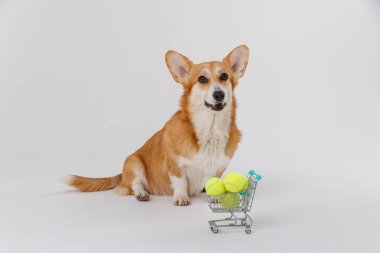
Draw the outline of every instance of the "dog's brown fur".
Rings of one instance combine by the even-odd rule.
[[[228,74],[231,84],[219,84],[222,85],[232,85],[232,91],[237,85],[238,79],[243,75],[246,67],[248,58],[241,64],[245,65],[237,72],[233,56],[234,50],[222,62],[209,62],[198,64],[194,64],[187,58],[173,51],[169,51],[166,55],[166,61],[169,69],[176,81],[182,84],[184,91],[180,101],[181,107],[165,125],[164,127],[155,134],[139,149],[128,157],[125,161],[122,173],[112,177],[106,178],[90,178],[78,176],[73,176],[69,184],[84,192],[93,191],[101,191],[111,189],[116,187],[120,193],[128,195],[135,194],[139,200],[147,200],[149,197],[148,193],[164,195],[173,195],[173,189],[171,183],[170,176],[174,176],[178,178],[184,177],[184,169],[179,167],[176,159],[180,156],[190,160],[196,156],[200,149],[200,145],[191,116],[192,113],[189,98],[193,88],[197,83],[199,77],[204,69],[209,69],[212,74],[212,80],[218,80],[214,70],[219,69],[223,72]],[[230,159],[233,157],[241,137],[239,130],[237,129],[235,120],[236,102],[234,95],[232,95],[231,123],[229,129],[229,135],[224,150],[225,155]],[[137,174],[142,178],[147,178],[141,182],[141,187],[148,192],[137,195],[132,186]],[[177,66],[170,61],[172,56],[181,58],[184,69],[176,69]],[[244,53],[248,53],[248,49],[244,45],[239,47]],[[215,173],[220,177],[225,168],[223,168]],[[182,75],[182,71],[188,72],[186,78]],[[201,89],[208,89],[208,85],[204,85]],[[175,203],[187,205],[186,200],[185,203]]]

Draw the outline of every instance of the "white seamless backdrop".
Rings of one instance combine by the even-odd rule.
[[[378,241],[380,204],[380,3],[374,0],[276,1],[272,0],[236,1],[100,1],[80,0],[54,1],[0,0],[0,252],[244,252],[380,252]],[[190,207],[173,207],[169,197],[154,196],[148,203],[137,202],[134,198],[117,196],[112,191],[83,194],[73,191],[62,183],[61,178],[70,173],[96,177],[113,175],[121,171],[124,158],[143,144],[178,108],[181,86],[175,83],[165,65],[164,53],[171,49],[181,52],[195,62],[222,59],[231,49],[245,43],[251,50],[250,61],[246,73],[236,90],[238,104],[237,121],[244,137],[228,170],[245,172],[252,167],[263,175],[255,200],[252,214],[255,218],[254,233],[248,236],[238,230],[224,230],[215,236],[209,229],[206,221],[216,216],[209,211],[204,195],[193,198]]]

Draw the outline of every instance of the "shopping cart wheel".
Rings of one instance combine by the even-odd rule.
[[[247,223],[245,219],[243,219],[242,221],[241,219],[241,223],[243,226],[247,225]]]
[[[211,229],[213,232],[214,233],[218,233],[218,229],[215,227],[211,227]]]
[[[246,234],[250,234],[251,233],[251,229],[247,229],[245,230]]]

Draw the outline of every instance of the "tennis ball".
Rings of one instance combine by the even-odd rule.
[[[207,181],[205,185],[206,193],[210,196],[215,196],[225,194],[225,188],[223,182],[220,178],[214,177]]]
[[[232,209],[237,207],[239,203],[239,195],[237,194],[228,194],[223,197],[220,198],[220,204],[221,204],[223,208]]]
[[[248,180],[246,176],[240,173],[235,172],[231,172],[227,174],[223,181],[225,188],[228,192],[233,192],[233,193],[241,191],[248,187]]]

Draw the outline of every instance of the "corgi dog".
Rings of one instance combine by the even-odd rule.
[[[175,81],[183,86],[183,94],[180,100],[180,108],[164,126],[161,130],[157,132],[138,150],[126,158],[122,172],[116,176],[105,178],[89,178],[74,175],[70,177],[68,184],[83,192],[108,190],[113,188],[122,195],[134,195],[140,201],[147,201],[150,195],[172,195],[174,205],[185,206],[190,204],[189,196],[199,194],[203,189],[206,181],[212,177],[220,177],[227,167],[236,150],[241,137],[235,121],[236,102],[234,92],[239,80],[244,74],[247,66],[249,55],[249,49],[244,44],[232,50],[222,61],[213,61],[195,64],[182,54],[174,51],[167,51],[165,58],[168,68]]]

